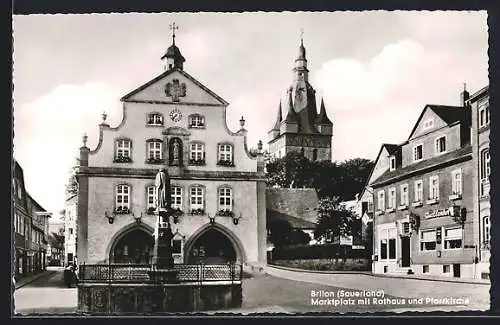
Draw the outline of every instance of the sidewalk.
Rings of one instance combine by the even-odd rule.
[[[339,274],[356,274],[375,277],[390,278],[408,279],[428,281],[448,282],[455,283],[476,284],[487,285],[491,285],[490,280],[476,279],[470,279],[447,277],[432,276],[428,275],[392,274],[380,274],[363,271],[355,272],[357,271],[320,271],[300,269],[281,266],[273,265],[269,264],[263,269],[270,268],[279,269],[289,271],[307,274],[307,273],[328,274],[334,275]]]
[[[20,279],[17,281],[15,286],[16,290],[43,277],[47,277],[57,272],[56,270],[48,270],[35,274],[29,275]]]

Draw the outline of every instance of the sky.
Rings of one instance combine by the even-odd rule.
[[[98,141],[98,127],[103,110],[108,114],[108,122],[112,127],[118,125],[122,118],[121,97],[163,72],[161,57],[172,43],[169,25],[175,22],[179,27],[176,33],[176,44],[186,59],[184,70],[231,104],[227,107],[227,124],[234,131],[238,130],[240,116],[245,118],[249,147],[255,147],[259,139],[267,144],[267,132],[273,125],[279,103],[292,81],[292,70],[300,42],[301,29],[307,54],[310,84],[317,90],[318,100],[324,98],[326,110],[333,123],[332,160],[339,161],[358,157],[374,160],[382,143],[400,143],[405,141],[425,104],[460,105],[460,93],[465,85],[471,94],[488,84],[488,35],[486,11],[469,12],[465,11],[368,11],[370,12],[194,13],[51,15],[13,16],[14,45],[13,60],[14,154],[24,171],[26,189],[46,210],[56,212],[64,208],[65,188],[71,167],[75,164],[83,134],[88,133],[88,146],[94,150]]]

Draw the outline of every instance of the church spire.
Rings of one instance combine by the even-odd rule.
[[[295,79],[296,81],[301,80],[308,81],[308,74],[309,70],[307,68],[306,50],[303,43],[303,30],[301,30],[301,33],[299,50],[297,59],[295,61],[295,66],[293,70],[295,75]]]
[[[273,128],[273,130],[278,130],[280,129],[280,125],[282,121],[282,108],[281,101],[280,101],[278,110],[277,114],[277,118]]]
[[[323,98],[321,100],[320,108],[320,112],[316,120],[316,124],[327,125],[331,125],[333,124],[328,117],[326,113],[326,111]]]
[[[303,36],[304,32],[305,31],[301,30],[300,39],[301,43],[299,49],[299,53],[297,59],[298,60],[303,60],[307,61],[306,58],[306,52],[305,48],[303,44]]]
[[[298,119],[297,114],[294,109],[293,105],[292,94],[293,89],[290,87],[287,92],[288,94],[287,103],[286,105],[287,113],[286,117],[284,121],[288,123],[292,122],[293,123],[298,123]]]
[[[180,28],[174,23],[170,25],[170,30],[172,30],[172,45],[168,48],[166,53],[162,56],[161,60],[165,62],[164,70],[170,70],[174,68],[178,68],[182,70],[185,59],[182,55],[179,49],[175,44],[175,31]]]

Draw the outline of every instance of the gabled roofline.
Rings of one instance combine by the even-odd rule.
[[[43,211],[40,212],[47,212],[45,208],[44,208],[34,199],[33,198],[26,190],[26,194],[29,199],[30,200],[31,200],[33,204],[37,206],[37,207]]]
[[[454,107],[458,109],[463,108],[461,109],[466,109],[464,108],[459,106],[447,105],[440,105],[426,104],[415,124],[407,140],[411,140],[410,139],[413,135],[415,133],[416,129],[420,122],[423,117],[423,116],[427,109],[432,109],[432,106],[445,106]],[[447,125],[451,125],[450,124],[443,120],[441,116],[437,113],[434,111],[435,114],[438,115],[440,119],[444,121]]]
[[[395,144],[383,143],[380,148],[379,152],[374,162],[373,168],[372,169],[361,192],[360,192],[358,201],[363,196],[365,191],[368,188],[366,187],[370,187],[370,180],[372,176],[374,170],[377,164],[383,149],[387,146],[390,145],[394,145],[400,147],[408,142],[406,141],[400,144]]]
[[[188,79],[207,92],[216,99],[221,102],[222,105],[227,106],[230,104],[226,101],[224,99],[202,84],[193,77],[183,70],[177,67],[166,71],[144,84],[125,95],[119,101],[125,102],[131,97],[161,79],[176,71],[182,74]]]

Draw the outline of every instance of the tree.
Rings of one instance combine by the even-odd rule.
[[[301,245],[310,244],[308,243],[312,240],[311,239],[310,235],[304,232],[303,230],[299,229],[294,229],[290,234],[290,245]]]
[[[290,152],[284,157],[269,162],[266,167],[267,173],[267,184],[270,186],[276,186],[287,188],[289,187],[294,188],[311,187],[313,183],[312,173],[313,167],[308,159],[300,153],[296,152]]]
[[[310,161],[300,153],[296,152],[290,152],[285,157],[273,160],[268,163],[266,167],[268,185],[286,188],[290,187],[294,188],[309,187],[315,188],[318,194],[319,198],[332,198],[337,195],[343,201],[354,199],[355,195],[363,190],[370,173],[374,165],[372,161],[366,159],[358,158],[347,160],[341,163],[329,161]]]
[[[333,243],[335,236],[343,236],[341,237],[352,235],[353,229],[357,220],[356,214],[352,211],[347,209],[339,204],[339,198],[324,198],[319,201],[316,209],[318,213],[318,221],[314,233],[315,238],[319,240],[325,239],[326,243]]]
[[[370,160],[361,158],[356,158],[354,159],[347,160],[339,164],[339,168],[341,169],[341,176],[339,182],[339,186],[342,190],[341,192],[337,193],[343,201],[350,200],[354,199],[356,194],[360,193],[363,189],[374,166],[374,162]]]
[[[342,175],[342,171],[339,167],[335,162],[327,161],[318,161],[316,162],[312,162],[312,171],[313,185],[317,192],[319,198],[325,198],[329,197],[332,198],[341,194],[342,193],[342,189],[340,185],[340,180]]]
[[[292,231],[292,226],[288,221],[280,219],[275,219],[270,221],[268,225],[270,232],[270,240],[274,245],[275,247],[279,248],[290,244],[290,238]]]
[[[66,185],[66,197],[68,198],[78,193],[78,185],[76,177],[76,171],[78,167],[77,166],[73,166],[70,171],[69,173],[69,177],[68,181]]]

